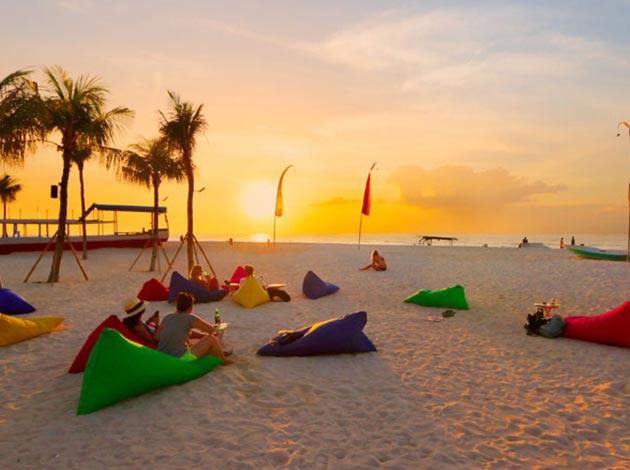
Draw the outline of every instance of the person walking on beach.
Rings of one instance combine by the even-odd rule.
[[[365,270],[373,269],[376,271],[384,271],[388,268],[384,257],[380,255],[375,248],[371,253],[371,264],[358,269]]]
[[[240,280],[240,285],[244,282],[247,277],[255,277],[256,279],[267,292],[271,300],[272,300],[276,297],[280,298],[282,301],[287,302],[291,300],[290,295],[286,292],[278,287],[272,286],[267,286],[263,276],[256,274],[253,265],[248,264],[244,266],[244,269],[246,276]]]
[[[164,318],[158,330],[158,351],[177,357],[192,356],[198,358],[208,355],[217,357],[223,360],[225,366],[234,362],[227,358],[220,341],[214,333],[214,328],[209,324],[192,313],[195,298],[190,294],[185,292],[179,292],[176,301],[176,312],[168,315]],[[189,347],[189,340],[199,337],[190,331],[194,328],[204,331],[206,335],[200,335],[200,339],[193,345]]]
[[[135,334],[139,338],[150,344],[156,345],[158,342],[157,331],[159,327],[159,311],[155,311],[145,324],[142,320],[142,316],[146,310],[147,304],[138,298],[130,298],[124,305],[124,313],[122,316],[122,322],[128,330]],[[153,329],[148,325],[154,324]]]

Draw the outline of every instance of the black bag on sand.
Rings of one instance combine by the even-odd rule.
[[[527,315],[527,322],[524,327],[528,335],[536,335],[540,334],[540,327],[550,321],[550,319],[546,319],[542,308],[539,308],[535,313]]]

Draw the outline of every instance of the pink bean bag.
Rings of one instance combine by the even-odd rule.
[[[610,345],[624,347],[630,347],[630,302],[625,302],[612,310],[596,316],[569,316],[565,317],[566,325],[564,330],[562,336],[569,338]]]
[[[88,337],[74,360],[67,373],[78,373],[84,371],[90,354],[103,329],[108,328],[113,329],[119,332],[128,339],[135,342],[146,346],[155,350],[156,346],[149,344],[139,338],[128,329],[116,315],[111,315],[96,327]]]

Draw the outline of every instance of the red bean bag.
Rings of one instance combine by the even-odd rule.
[[[163,284],[156,278],[152,278],[144,283],[142,288],[137,296],[140,300],[149,301],[164,301],[168,300],[169,292],[169,288]]]
[[[237,266],[229,281],[232,284],[239,284],[241,280],[247,276],[243,266],[239,265],[240,266]],[[230,289],[231,286],[227,285],[223,285],[222,288],[225,289]]]
[[[569,316],[565,317],[566,325],[562,336],[569,338],[610,345],[624,347],[630,347],[630,302],[624,302],[623,304],[608,312],[595,316]]]
[[[113,329],[119,332],[128,339],[135,342],[146,346],[155,350],[156,345],[152,345],[144,341],[131,332],[116,315],[111,315],[96,327],[88,337],[74,360],[67,373],[78,373],[84,371],[90,354],[103,329],[108,328]]]

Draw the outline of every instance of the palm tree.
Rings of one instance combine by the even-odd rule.
[[[36,86],[31,86],[35,91],[28,90],[30,81],[24,73],[19,71],[13,74],[18,76],[8,81],[7,104],[4,110],[0,104],[0,147],[3,159],[10,158],[22,163],[25,153],[34,150],[37,143],[50,142],[46,139],[52,132],[61,136],[61,143],[54,143],[62,156],[62,174],[60,184],[60,209],[56,245],[51,266],[48,282],[58,282],[66,232],[68,185],[70,170],[77,145],[81,142],[98,152],[108,150],[107,145],[120,127],[122,118],[133,116],[133,112],[125,107],[116,107],[106,113],[103,109],[108,90],[98,84],[99,80],[95,77],[81,76],[75,81],[61,68],[57,67],[43,69],[50,90],[47,95],[41,96]],[[4,117],[18,115],[22,119],[9,119],[5,121]]]
[[[153,187],[153,204],[154,208],[152,218],[152,252],[149,271],[155,271],[158,249],[158,221],[159,199],[159,187],[164,179],[171,179],[177,181],[185,181],[184,168],[181,161],[173,158],[166,142],[162,138],[153,140],[146,140],[139,144],[132,145],[130,151],[126,152],[124,163],[120,166],[118,174],[121,179],[148,187]]]
[[[0,180],[0,198],[3,204],[3,219],[7,219],[7,204],[16,200],[17,193],[22,190],[22,186],[15,180],[6,173]],[[7,223],[3,222],[2,233],[2,237],[6,238],[8,236],[6,228],[6,224]]]
[[[86,211],[85,196],[85,190],[84,171],[85,163],[95,155],[94,149],[89,143],[85,143],[86,139],[83,137],[77,141],[72,157],[72,161],[77,165],[79,175],[80,189],[81,215],[82,229],[82,257],[84,260],[88,258],[87,251],[87,233],[85,211]],[[114,165],[118,169],[122,160],[124,159],[124,152],[118,149],[107,147],[101,147],[99,153],[101,163],[104,163],[107,169]]]
[[[82,259],[87,259],[87,235],[85,211],[86,211],[85,196],[85,189],[84,174],[83,174],[85,163],[93,154],[91,147],[78,144],[75,149],[72,156],[72,160],[77,166],[79,175],[80,189],[81,215],[82,229]]]
[[[193,241],[194,237],[193,224],[194,167],[192,157],[196,144],[196,139],[207,127],[207,123],[202,113],[203,105],[196,107],[191,102],[183,102],[176,92],[168,91],[172,108],[168,115],[160,112],[162,120],[160,127],[160,133],[171,148],[177,152],[184,167],[184,173],[188,182],[187,207],[187,232],[186,236],[187,246],[188,270],[193,266]]]
[[[28,70],[19,70],[10,74],[0,81],[0,158],[5,162],[11,164],[22,165],[25,154],[33,151],[37,148],[38,142],[46,137],[47,132],[42,123],[41,107],[42,103],[38,90],[37,84],[29,79],[32,71]]]

